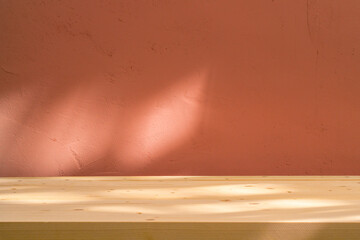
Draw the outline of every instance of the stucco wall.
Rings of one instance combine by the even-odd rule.
[[[0,176],[110,175],[209,175],[360,174],[360,1],[356,0],[179,0],[107,1],[103,0],[25,1],[0,0]]]

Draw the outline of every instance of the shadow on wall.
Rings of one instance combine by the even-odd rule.
[[[0,172],[1,176],[108,175],[224,175],[359,174],[360,110],[360,71],[357,65],[360,59],[358,44],[360,33],[356,31],[360,10],[359,1],[283,1],[279,0],[247,1],[82,1],[68,0],[59,2],[27,1],[0,1]]]

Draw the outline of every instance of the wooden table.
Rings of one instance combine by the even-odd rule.
[[[282,240],[313,240],[317,239],[360,240],[360,177],[351,176],[345,177],[272,177],[167,177],[163,177],[60,177],[38,178],[0,178],[0,239],[37,239],[77,239],[172,240],[201,239]]]

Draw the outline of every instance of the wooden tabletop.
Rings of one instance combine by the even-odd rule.
[[[283,222],[356,223],[360,222],[360,177],[351,176],[343,177],[271,177],[169,177],[60,177],[38,178],[0,178],[0,223],[21,222],[204,222],[236,222]]]

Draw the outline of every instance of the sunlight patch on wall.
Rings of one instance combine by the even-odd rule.
[[[139,107],[133,124],[131,134],[128,139],[126,147],[119,146],[118,150],[115,151],[115,155],[125,163],[126,167],[135,168],[142,167],[151,161],[159,158],[170,152],[183,143],[193,134],[201,120],[202,106],[204,102],[204,94],[207,72],[202,70],[185,78],[163,92],[153,97]]]

